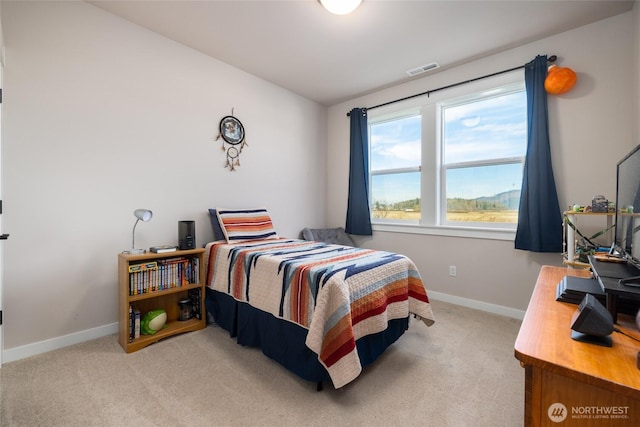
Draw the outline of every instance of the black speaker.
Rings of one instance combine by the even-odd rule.
[[[614,331],[613,318],[610,312],[591,294],[587,293],[580,304],[572,317],[571,326],[572,331],[571,335],[574,340],[610,347],[612,346],[612,341],[610,334]]]
[[[183,250],[188,249],[193,249],[196,247],[195,234],[195,221],[179,221],[179,249]]]

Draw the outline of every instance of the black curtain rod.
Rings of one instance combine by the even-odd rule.
[[[473,82],[498,75],[524,68],[527,64],[515,67],[479,77],[456,83],[420,93],[412,95],[370,107],[366,108],[366,110],[370,110],[406,100],[425,95],[429,96],[432,93]],[[554,62],[558,59],[556,55],[552,55],[548,58],[548,62]],[[350,116],[350,112],[347,112],[347,116]]]

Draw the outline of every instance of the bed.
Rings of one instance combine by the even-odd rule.
[[[425,287],[416,267],[410,259],[400,254],[303,240],[279,238],[271,226],[235,234],[233,224],[257,223],[246,218],[246,212],[228,217],[223,214],[230,211],[217,209],[217,216],[227,238],[205,244],[206,292],[206,307],[216,323],[227,331],[242,345],[261,348],[263,353],[302,378],[320,384],[330,380],[335,388],[340,388],[357,378],[365,366],[373,362],[408,329],[410,315],[429,326],[435,322]]]

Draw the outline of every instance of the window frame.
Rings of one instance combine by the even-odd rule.
[[[487,223],[486,227],[478,223],[446,222],[446,202],[442,204],[442,199],[445,195],[445,180],[443,174],[447,172],[443,165],[443,143],[441,139],[442,121],[441,105],[449,105],[471,99],[479,99],[525,90],[524,76],[521,70],[450,88],[445,91],[414,98],[385,106],[368,112],[368,129],[371,136],[371,125],[417,114],[421,115],[422,154],[420,171],[421,175],[421,218],[419,223],[382,221],[376,218],[371,218],[373,230],[404,233],[436,235],[504,240],[514,240],[517,224],[511,223]],[[503,159],[507,162],[524,164],[524,156]],[[372,171],[369,175],[370,192],[369,196],[371,201],[371,188]]]

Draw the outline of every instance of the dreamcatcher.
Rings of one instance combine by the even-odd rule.
[[[226,152],[227,161],[225,167],[228,167],[231,171],[235,171],[235,167],[240,166],[239,156],[245,146],[248,145],[245,140],[245,133],[243,125],[238,119],[233,116],[234,111],[232,108],[232,115],[223,117],[219,125],[219,130],[220,134],[217,136],[216,141],[222,137],[223,141],[221,149]],[[229,144],[228,148],[225,144]]]

